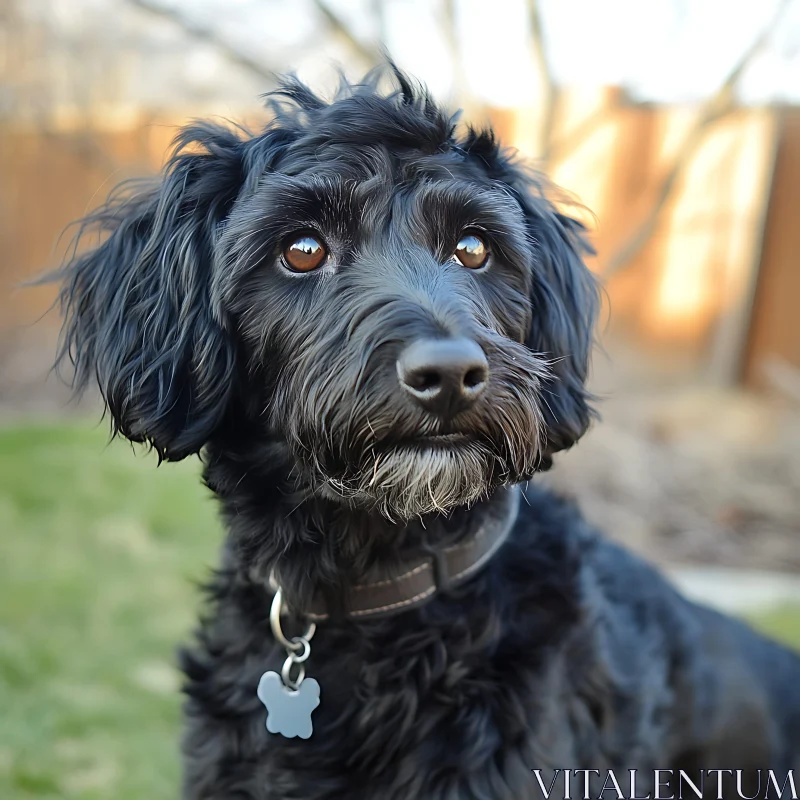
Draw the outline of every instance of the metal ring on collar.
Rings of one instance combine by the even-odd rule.
[[[290,654],[284,662],[281,672],[281,677],[285,687],[293,691],[298,690],[305,677],[305,669],[302,663],[298,665],[298,674],[295,680],[292,680],[290,675],[292,666],[297,663]]]
[[[289,658],[295,663],[301,663],[306,661],[309,657],[311,648],[308,640],[302,637],[293,637],[292,642],[300,644],[303,648],[303,652],[299,654],[295,652],[289,652]]]
[[[273,635],[286,649],[295,653],[309,646],[308,644],[315,632],[316,626],[315,622],[310,622],[306,631],[301,637],[294,637],[291,641],[286,637],[282,630],[280,620],[280,616],[282,608],[282,590],[278,588],[273,598],[270,611],[270,623]]]

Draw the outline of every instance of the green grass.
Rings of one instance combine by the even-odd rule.
[[[179,679],[173,667],[175,645],[189,632],[200,600],[195,583],[206,575],[221,539],[213,502],[198,480],[198,463],[169,464],[156,469],[156,459],[117,442],[106,447],[105,428],[75,425],[0,429],[0,798],[166,799],[178,796],[178,753]]]
[[[186,637],[196,615],[199,599],[195,585],[214,563],[221,538],[213,502],[199,483],[197,462],[156,467],[154,456],[133,453],[130,447],[117,441],[106,447],[105,428],[73,424],[0,429],[0,799],[47,798],[98,800],[171,800],[178,795],[178,678],[172,666],[175,645]],[[800,647],[800,609],[781,609],[756,621],[763,629]]]
[[[800,607],[790,606],[784,606],[752,617],[749,621],[767,635],[784,642],[800,652]]]

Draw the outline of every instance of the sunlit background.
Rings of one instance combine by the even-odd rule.
[[[177,127],[192,117],[218,116],[259,128],[268,118],[258,97],[275,86],[275,74],[291,71],[330,96],[343,74],[354,81],[389,54],[466,120],[493,124],[505,146],[516,148],[581,202],[598,252],[590,264],[605,284],[606,299],[592,379],[603,421],[543,479],[580,500],[587,515],[614,537],[668,568],[686,590],[800,645],[800,159],[800,0],[177,0],[0,0],[0,708],[0,798],[173,798],[177,792],[178,677],[171,664],[174,645],[186,636],[201,600],[194,586],[214,563],[221,532],[194,462],[155,468],[154,459],[107,440],[95,397],[76,402],[49,372],[58,331],[53,287],[21,288],[21,283],[58,264],[69,239],[58,236],[121,180],[158,171]]]

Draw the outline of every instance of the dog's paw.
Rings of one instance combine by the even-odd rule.
[[[299,737],[307,740],[313,732],[311,714],[320,702],[320,688],[318,682],[312,678],[304,679],[297,690],[288,689],[276,672],[270,671],[261,676],[257,691],[258,697],[267,709],[266,727],[269,732],[279,734],[287,738]]]

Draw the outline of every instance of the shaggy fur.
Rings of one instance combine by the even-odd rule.
[[[740,625],[683,600],[649,567],[600,538],[571,506],[530,483],[510,538],[480,575],[419,609],[358,623],[344,619],[348,588],[375,564],[389,564],[422,547],[456,541],[478,525],[504,485],[524,483],[584,433],[592,416],[585,384],[597,295],[582,257],[588,250],[581,225],[558,210],[546,181],[501,151],[490,132],[456,132],[455,122],[397,71],[397,92],[381,95],[374,80],[344,88],[330,105],[292,79],[271,97],[275,120],[257,136],[202,122],[185,129],[158,184],[123,188],[84,223],[108,233],[99,247],[76,255],[63,271],[64,356],[74,361],[77,385],[98,382],[116,432],[172,461],[201,452],[207,484],[219,499],[228,533],[220,568],[210,587],[210,611],[180,662],[185,673],[184,797],[188,800],[367,798],[491,799],[540,797],[533,769],[794,768],[800,748],[800,660]],[[307,668],[323,689],[311,740],[289,740],[267,733],[256,687],[262,671],[279,668],[285,653],[273,641],[268,620],[273,570],[291,608],[301,609],[316,588],[325,593],[333,618],[318,627]],[[431,414],[399,390],[396,363],[405,346],[424,337],[469,337],[486,353],[490,378],[478,401],[452,418]],[[317,231],[328,245],[329,260],[313,274],[292,274],[280,261],[285,243],[302,231]],[[487,268],[472,272],[450,258],[464,230],[480,232],[492,252]]]

